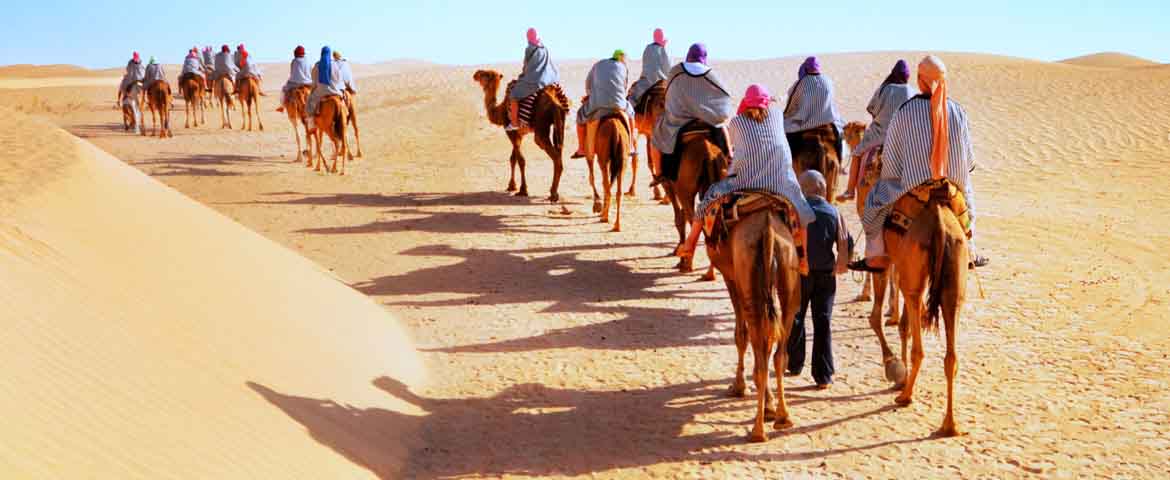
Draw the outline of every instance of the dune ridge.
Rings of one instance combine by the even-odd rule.
[[[1090,67],[1105,68],[1129,68],[1159,66],[1163,64],[1137,56],[1119,52],[1100,52],[1097,53],[1074,57],[1059,61],[1058,63]]]
[[[417,385],[424,380],[422,365],[404,331],[390,314],[319,267],[129,167],[121,161],[47,123],[4,108],[0,112],[0,138],[7,147],[1,154],[0,211],[0,304],[5,312],[0,337],[0,362],[8,366],[0,380],[0,412],[6,419],[0,450],[0,478],[351,478],[394,475],[413,443],[408,420],[421,412],[376,385],[375,381]],[[383,455],[377,465],[358,465],[348,461],[349,447],[321,448],[296,421],[329,423],[329,412],[367,411],[404,419],[400,437],[354,438],[353,449],[376,444]]]

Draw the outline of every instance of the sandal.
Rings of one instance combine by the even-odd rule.
[[[586,153],[578,151],[573,153],[570,158],[573,159],[584,158]]]
[[[856,193],[854,192],[847,192],[837,196],[837,201],[841,201],[852,200],[856,197]]]
[[[882,273],[887,270],[883,268],[874,267],[868,264],[865,259],[861,259],[849,263],[848,266],[849,269],[855,271],[873,273]]]
[[[986,266],[990,263],[990,259],[984,256],[980,255],[975,255],[969,263],[969,269],[981,268]]]

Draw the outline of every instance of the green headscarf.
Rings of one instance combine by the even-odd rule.
[[[616,49],[613,53],[613,54],[611,58],[616,61],[623,61],[625,54],[623,50],[621,49]]]
[[[149,60],[148,65],[152,65],[156,63],[155,59],[152,55]]]

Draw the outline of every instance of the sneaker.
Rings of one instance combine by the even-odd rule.
[[[572,154],[570,158],[573,159],[583,158],[585,157],[585,153],[581,151],[577,151]]]
[[[881,273],[887,270],[884,268],[879,268],[871,266],[867,263],[865,259],[862,259],[848,263],[848,269],[855,271],[874,273]]]
[[[504,128],[506,132],[512,132],[519,131],[520,127],[516,125],[509,124]]]
[[[990,262],[989,258],[981,255],[975,255],[972,259],[969,264],[969,269],[981,268],[987,266]]]

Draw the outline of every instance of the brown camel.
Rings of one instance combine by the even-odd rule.
[[[202,76],[191,74],[186,74],[180,80],[179,84],[181,93],[185,102],[185,128],[190,128],[192,120],[197,128],[201,124],[205,124],[205,107],[204,102],[205,82]]]
[[[537,146],[547,153],[553,162],[554,170],[549,200],[555,202],[559,201],[558,187],[563,171],[563,154],[565,119],[569,110],[569,101],[554,93],[552,87],[547,87],[539,96],[533,108],[531,127],[526,127],[516,131],[505,131],[513,148],[510,158],[511,174],[507,189],[510,192],[516,191],[518,196],[528,196],[526,177],[526,161],[521,152],[520,146],[524,136],[529,133],[533,133]],[[473,76],[474,80],[479,83],[484,92],[484,104],[489,121],[495,125],[504,126],[508,124],[508,104],[507,99],[497,104],[497,95],[502,76],[499,72],[488,70],[478,70]],[[517,165],[519,165],[521,180],[518,192],[515,177]]]
[[[343,99],[335,95],[323,98],[318,107],[314,123],[315,128],[310,132],[316,145],[316,151],[317,161],[315,170],[320,172],[322,166],[325,162],[322,150],[323,136],[327,134],[333,144],[333,166],[325,168],[329,172],[344,175],[347,156],[351,159],[346,138],[346,127],[348,113]],[[340,156],[341,167],[339,172],[337,164]],[[311,156],[307,167],[312,165]]]
[[[213,81],[214,95],[221,114],[221,128],[232,129],[230,118],[230,112],[234,107],[234,102],[232,96],[234,92],[231,80],[227,76],[223,76]]]
[[[785,399],[782,373],[787,363],[786,344],[799,304],[800,288],[796,248],[791,232],[774,209],[765,208],[743,216],[717,244],[707,243],[708,256],[722,274],[731,299],[736,318],[735,337],[738,359],[734,382],[729,391],[730,396],[745,397],[744,357],[749,342],[754,355],[753,378],[758,400],[755,421],[748,441],[762,442],[767,440],[764,423],[768,417],[775,417],[773,428],[779,430],[793,427]],[[778,409],[773,408],[769,384],[768,357],[775,363]],[[778,311],[775,296],[779,297],[780,307]]]
[[[911,365],[909,376],[895,402],[903,406],[912,403],[915,384],[924,356],[922,334],[923,330],[937,330],[940,311],[944,321],[946,340],[944,367],[947,383],[947,408],[941,427],[936,433],[942,436],[955,436],[961,434],[954,421],[954,383],[957,372],[956,338],[957,334],[957,317],[964,303],[969,255],[965,232],[951,207],[951,200],[932,193],[930,199],[904,234],[887,227],[883,233],[892,262],[899,271],[897,283],[906,301],[906,317],[900,326],[904,359],[909,336],[913,343],[910,355]],[[906,195],[899,202],[912,201]]]
[[[311,159],[312,151],[312,140],[309,134],[310,128],[306,110],[308,97],[312,89],[311,85],[303,85],[290,90],[286,96],[284,105],[286,114],[292,126],[297,145],[297,153],[296,162],[302,161],[307,157]],[[305,131],[306,144],[303,149],[300,134],[298,129],[298,123],[300,123]]]
[[[729,164],[729,159],[710,138],[709,127],[703,126],[701,129],[681,132],[682,142],[677,148],[681,149],[679,172],[677,180],[664,183],[666,195],[670,200],[674,214],[676,229],[680,237],[676,253],[686,241],[686,230],[693,218],[696,205],[696,195],[703,195],[712,184],[724,178]],[[693,257],[682,257],[676,266],[682,274],[693,271]],[[714,266],[711,266],[703,277],[705,281],[714,281]]]
[[[345,91],[345,101],[348,113],[349,126],[354,130],[356,153],[353,158],[361,158],[363,155],[360,143],[360,134],[356,112],[356,93],[348,90]]]
[[[620,232],[621,209],[622,197],[621,186],[624,173],[626,160],[629,156],[631,141],[629,131],[621,115],[613,115],[602,119],[598,127],[591,157],[595,157],[600,169],[604,191],[604,201],[600,209],[600,223],[608,223],[611,199],[616,196],[616,217],[613,228],[613,232]],[[590,184],[594,185],[593,170],[593,158],[589,158]]]
[[[148,106],[152,115],[152,131],[158,132],[159,138],[164,138],[173,137],[170,127],[170,110],[173,99],[172,91],[168,83],[164,80],[159,80],[152,83],[148,88]]]
[[[816,170],[822,174],[826,181],[827,194],[826,199],[831,202],[835,200],[835,189],[839,172],[840,161],[833,140],[832,125],[828,125],[796,134],[801,140],[799,144],[793,146],[792,152],[793,158],[793,166],[797,176],[808,170]]]
[[[642,101],[645,105],[645,112],[635,116],[635,129],[633,143],[637,143],[639,137],[644,136],[646,140],[647,164],[652,176],[658,172],[653,172],[653,165],[660,161],[661,153],[653,146],[652,139],[653,130],[658,118],[665,112],[665,81],[659,81],[646,92]],[[632,161],[632,175],[631,184],[627,195],[636,197],[636,190],[638,163],[638,157],[636,153]],[[663,204],[667,204],[671,201],[663,194],[661,185],[655,185],[652,189],[653,198]]]
[[[261,116],[259,103],[261,94],[259,80],[254,77],[249,76],[238,80],[239,88],[237,92],[237,96],[241,104],[241,128],[246,121],[247,131],[252,131],[253,121],[253,117],[258,122],[260,132],[264,130]]]

